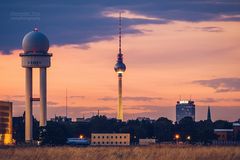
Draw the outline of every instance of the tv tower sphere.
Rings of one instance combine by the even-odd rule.
[[[114,67],[115,72],[120,73],[121,73],[125,72],[126,68],[126,66],[122,61],[122,57],[121,60],[118,60]],[[119,55],[117,56],[123,56],[121,55],[123,54]]]
[[[40,127],[44,128],[46,126],[47,116],[47,68],[51,66],[51,58],[52,54],[48,53],[49,45],[49,41],[48,39],[43,33],[39,32],[37,28],[34,29],[34,30],[30,32],[25,35],[22,42],[22,46],[24,51],[24,53],[20,53],[20,57],[22,58],[22,65],[25,69],[25,106],[25,141],[31,143],[33,139],[33,132],[32,105],[33,101],[40,101]],[[40,72],[40,98],[33,98],[32,75],[32,69],[35,68],[39,68]]]

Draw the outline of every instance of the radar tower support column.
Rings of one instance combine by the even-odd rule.
[[[47,75],[46,68],[40,68],[40,127],[42,127],[46,126],[47,114],[47,94],[46,96],[47,92],[47,82],[46,84]]]
[[[25,99],[26,103],[25,114],[25,138],[26,142],[30,142],[31,143],[33,135],[32,132],[33,125],[32,108],[32,68],[27,68],[25,69],[26,71],[26,76],[25,85],[26,89],[25,87],[26,92]]]

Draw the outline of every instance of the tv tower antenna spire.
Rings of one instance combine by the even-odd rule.
[[[121,53],[121,31],[122,27],[121,20],[121,12],[119,12],[119,53]]]

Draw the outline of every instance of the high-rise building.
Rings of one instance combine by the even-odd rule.
[[[0,101],[0,145],[7,145],[12,144],[12,102],[10,102]]]
[[[126,67],[124,63],[123,62],[123,55],[121,49],[121,14],[120,12],[119,19],[119,50],[117,62],[114,67],[115,72],[118,74],[118,101],[117,118],[118,120],[122,120],[123,122],[123,113],[122,96],[122,76],[126,69]]]
[[[177,101],[176,108],[176,121],[178,122],[185,117],[192,117],[192,118],[195,122],[195,106],[194,101],[190,100],[185,100],[181,101]]]
[[[25,105],[26,103],[25,112],[25,141],[30,143],[33,139],[33,134],[32,130],[33,130],[32,107],[32,102],[35,101],[40,101],[40,127],[43,128],[46,126],[47,114],[47,68],[51,66],[51,58],[52,54],[48,53],[49,47],[49,41],[48,39],[43,33],[39,32],[37,28],[34,29],[34,30],[30,32],[25,35],[22,42],[22,46],[25,53],[21,53],[20,56],[22,59],[22,65],[25,69],[26,76],[25,80]],[[39,68],[40,70],[40,98],[33,98],[32,94],[33,90],[32,83],[32,69],[35,68]]]

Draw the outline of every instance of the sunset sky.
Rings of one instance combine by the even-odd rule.
[[[154,118],[165,117],[175,121],[175,109],[176,101],[183,99],[191,99],[195,101],[196,107],[196,120],[206,119],[207,106],[211,106],[213,120],[221,119],[233,121],[240,119],[240,1],[234,0],[161,0],[157,1],[141,0],[122,1],[104,0],[100,2],[95,0],[67,2],[63,0],[54,0],[46,3],[27,1],[13,1],[0,1],[0,4],[0,94],[0,100],[8,100],[14,103],[14,116],[21,116],[24,110],[25,69],[21,67],[21,59],[18,54],[22,52],[21,42],[24,35],[36,27],[47,36],[51,44],[49,52],[53,54],[51,68],[48,68],[48,120],[55,115],[65,115],[65,94],[67,87],[68,95],[69,116],[73,118],[84,116],[88,118],[99,111],[109,117],[116,117],[117,107],[117,76],[113,68],[117,60],[118,48],[118,12],[122,11],[123,29],[122,48],[127,69],[123,76],[123,93],[124,119],[131,119],[141,116]],[[39,70],[34,69],[34,97],[39,97]],[[38,119],[39,104],[34,102],[34,114]]]

